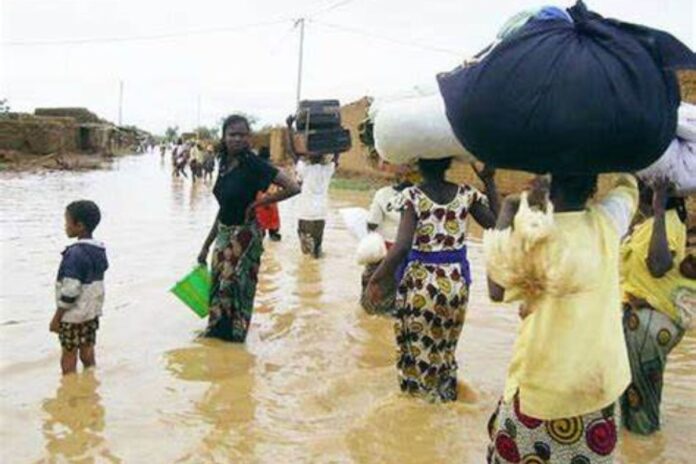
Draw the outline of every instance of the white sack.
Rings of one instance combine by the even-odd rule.
[[[348,230],[357,240],[361,240],[368,234],[367,223],[368,211],[363,208],[354,207],[352,208],[343,208],[339,210],[339,212]]]
[[[359,243],[357,250],[357,262],[361,265],[366,265],[376,263],[382,260],[386,256],[387,252],[386,246],[383,237],[379,234],[375,232],[370,232]]]
[[[445,113],[445,106],[441,95],[437,94],[420,95],[390,100],[377,100],[371,105],[370,116],[374,124],[375,147],[382,158],[393,164],[408,164],[419,158],[432,159],[455,157],[466,162],[472,162],[476,159],[459,143],[454,134]]]
[[[687,195],[696,193],[696,141],[693,142],[677,138],[671,143],[666,151],[657,161],[647,168],[638,172],[638,177],[650,184],[655,178],[662,177],[666,177],[674,184],[677,194],[682,195]]]
[[[691,142],[696,142],[696,105],[684,102],[682,102],[679,108],[678,113],[677,137],[684,139]]]

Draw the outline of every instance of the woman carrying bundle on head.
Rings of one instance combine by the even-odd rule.
[[[535,462],[558,463],[610,463],[617,443],[617,424],[614,405],[630,382],[630,370],[621,321],[621,295],[619,281],[619,253],[621,237],[626,233],[637,206],[638,191],[635,177],[621,175],[615,188],[597,205],[587,205],[596,190],[597,175],[552,175],[549,203],[544,197],[545,212],[530,207],[527,196],[506,199],[502,207],[496,230],[483,233],[491,300],[497,301],[520,302],[522,321],[510,364],[503,396],[489,423],[489,463]]]
[[[402,194],[402,214],[396,242],[370,280],[367,291],[371,301],[379,301],[382,297],[383,282],[396,278],[397,285],[395,330],[398,349],[397,369],[401,391],[434,402],[447,402],[457,400],[457,366],[455,351],[464,321],[469,294],[470,274],[466,251],[466,218],[470,213],[483,228],[494,227],[497,208],[497,197],[493,170],[488,169],[478,172],[485,185],[489,200],[476,189],[447,182],[445,176],[453,158],[439,159],[419,159],[418,164],[423,180],[420,184],[405,189]]]
[[[641,183],[639,215],[641,219],[624,242],[621,250],[622,272],[622,289],[624,293],[623,325],[633,381],[621,398],[622,422],[629,431],[644,435],[652,434],[660,429],[660,405],[662,397],[663,376],[668,355],[680,341],[690,325],[696,309],[696,258],[686,254],[687,231],[685,223],[687,216],[684,199],[668,195],[669,182],[660,179],[650,188]]]

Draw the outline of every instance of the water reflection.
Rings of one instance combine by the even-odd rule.
[[[250,437],[257,404],[254,394],[254,375],[249,375],[254,371],[255,359],[242,345],[202,339],[193,346],[170,351],[165,354],[167,370],[176,378],[190,382],[203,382],[210,385],[201,398],[195,401],[193,411],[188,414],[189,423],[198,425],[202,422],[209,425],[209,429],[204,435],[200,444],[195,447],[195,451],[182,458],[176,462],[234,462],[254,455],[255,440]]]
[[[101,398],[98,392],[99,383],[93,371],[89,370],[83,373],[64,376],[60,380],[55,396],[43,401],[42,408],[46,415],[43,421],[43,434],[45,438],[45,450],[48,458],[51,462],[57,458],[87,462],[92,462],[105,460],[111,462],[122,462],[108,449],[108,445],[103,435],[105,427],[105,410],[101,403]]]

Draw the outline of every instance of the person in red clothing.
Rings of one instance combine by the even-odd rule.
[[[257,220],[261,228],[264,232],[268,231],[269,236],[272,241],[279,241],[283,238],[279,232],[280,228],[280,217],[278,207],[276,203],[273,203],[268,205],[257,207],[256,212]],[[259,157],[270,163],[270,151],[268,147],[264,146],[260,148],[258,153]],[[268,191],[259,193],[258,198],[260,198],[271,193],[274,186],[271,186]]]

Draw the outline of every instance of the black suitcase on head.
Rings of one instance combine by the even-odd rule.
[[[341,128],[330,129],[307,132],[307,151],[318,154],[328,154],[345,152],[351,149],[351,136],[349,130]]]
[[[336,128],[341,126],[340,103],[338,100],[302,100],[299,104],[296,116],[296,126],[298,130]]]

